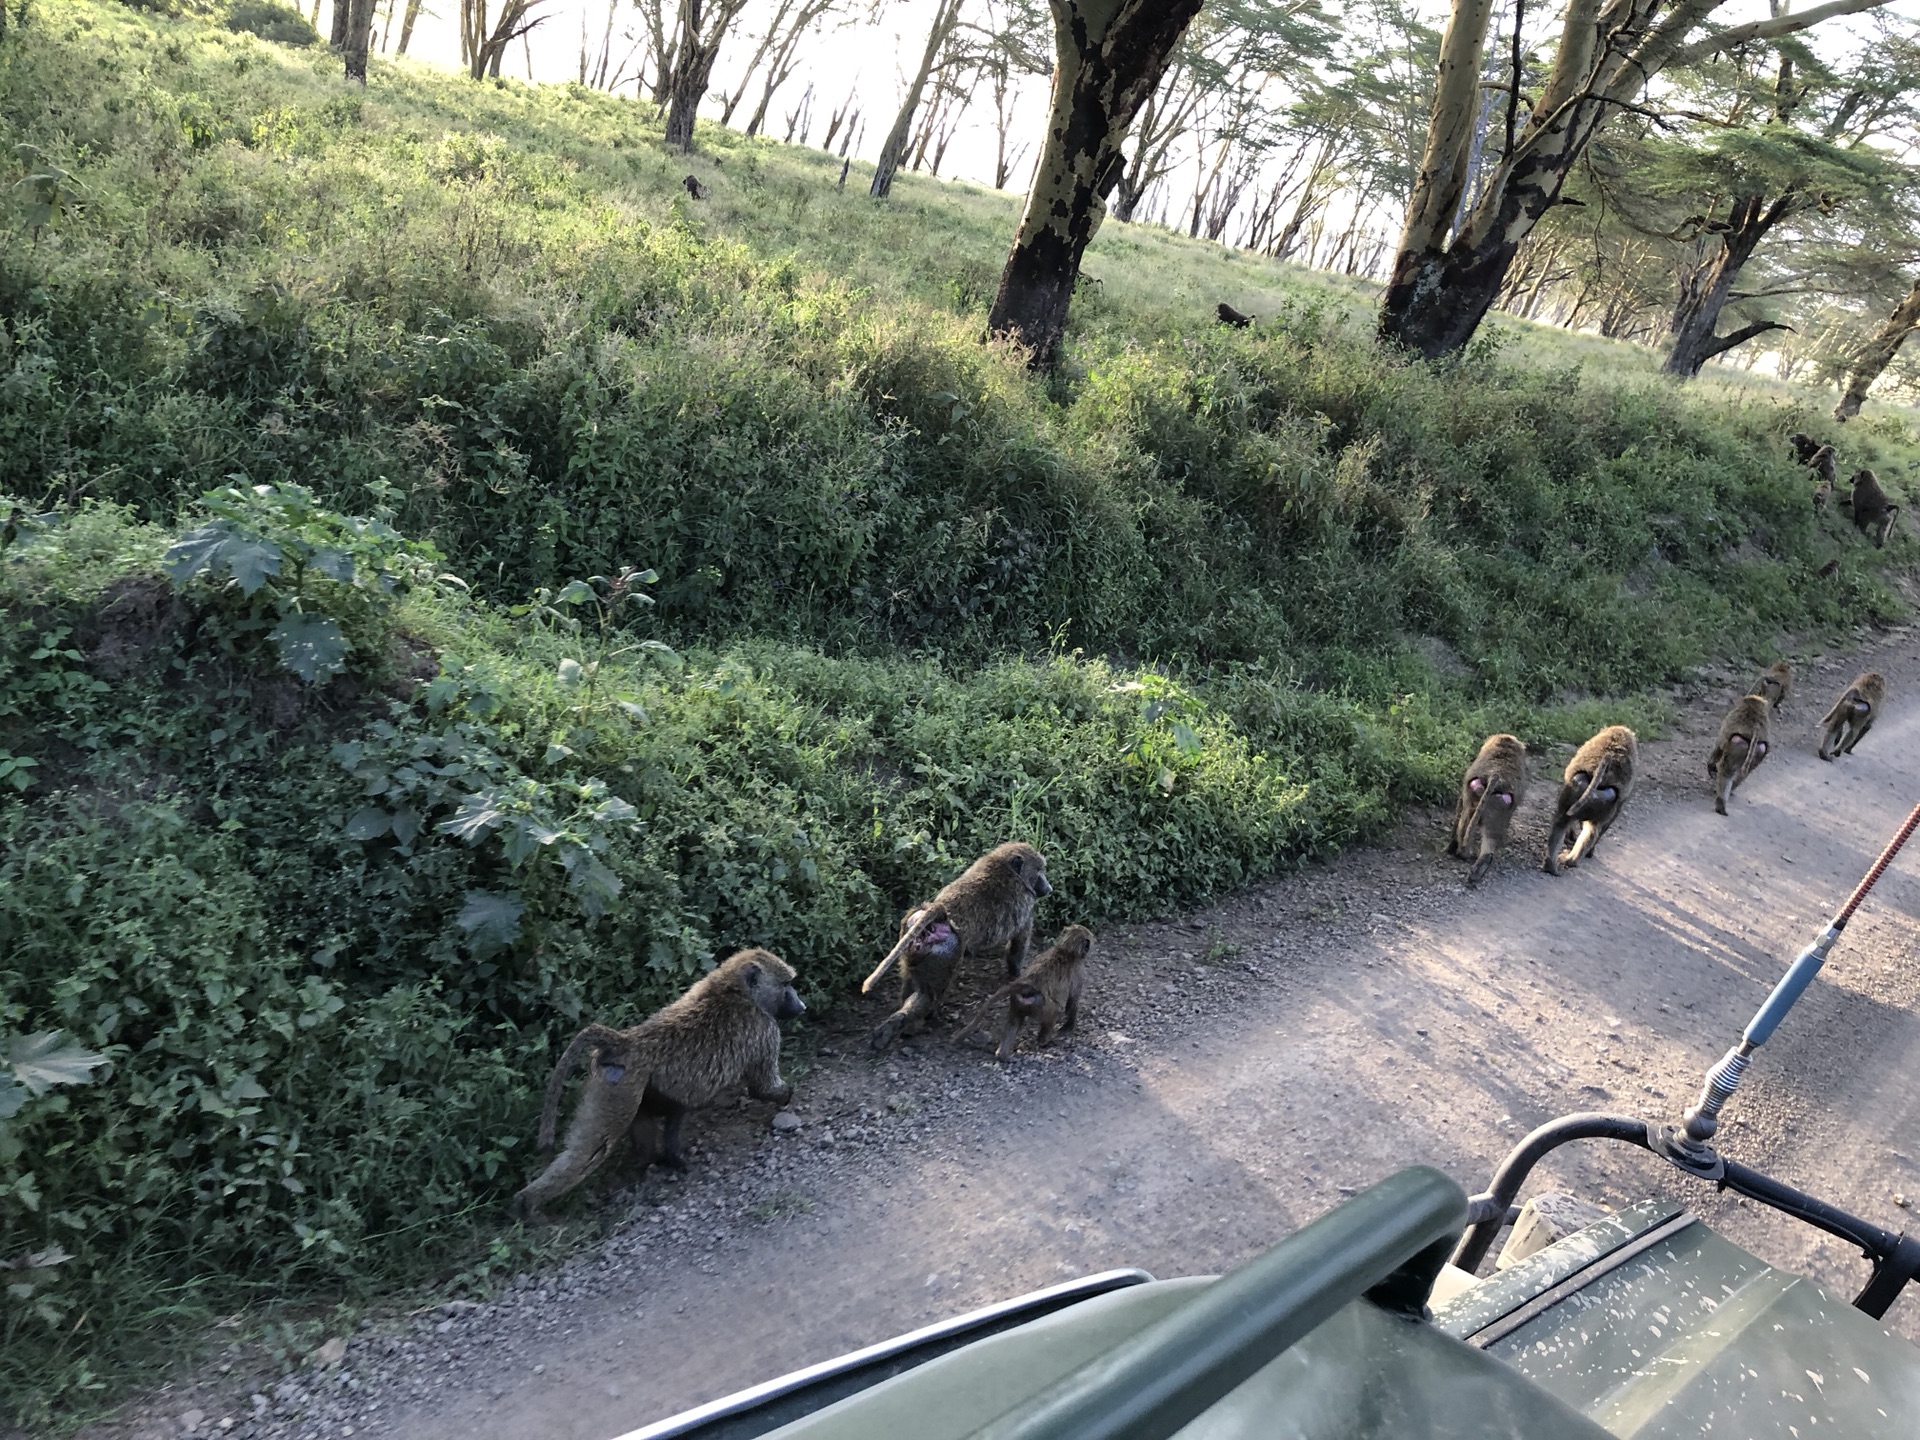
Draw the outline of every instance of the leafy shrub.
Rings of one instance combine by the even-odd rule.
[[[226,25],[230,31],[250,33],[268,41],[303,48],[318,44],[320,39],[317,31],[297,9],[268,0],[238,0],[227,10]]]

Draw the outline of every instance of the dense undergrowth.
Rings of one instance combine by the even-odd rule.
[[[1555,740],[1646,711],[1629,698],[1709,658],[1763,659],[1782,637],[1896,614],[1881,556],[1812,514],[1780,438],[1808,415],[1548,365],[1524,340],[1437,371],[1385,355],[1304,275],[1263,270],[1268,319],[1250,336],[1204,323],[1220,252],[1103,234],[1061,375],[1043,383],[977,340],[1012,202],[905,179],[891,208],[834,189],[825,157],[703,131],[714,201],[691,204],[642,110],[604,96],[379,68],[364,94],[336,80],[337,61],[198,22],[60,0],[0,42],[0,149],[25,167],[0,218],[0,495],[19,496],[20,532],[0,558],[0,1036],[59,1029],[113,1062],[96,1084],[52,1089],[0,1123],[0,1259],[63,1251],[9,1292],[0,1336],[0,1399],[34,1419],[241,1304],[376,1291],[472,1263],[529,1163],[530,1122],[554,1043],[585,1014],[627,1021],[730,948],[766,942],[797,964],[814,1000],[845,992],[904,903],[999,838],[1032,838],[1052,859],[1051,923],[1162,913],[1371,834],[1404,803],[1445,799],[1462,758],[1489,727]],[[1910,456],[1901,426],[1849,427],[1850,465]]]

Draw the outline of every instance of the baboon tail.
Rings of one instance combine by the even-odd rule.
[[[555,1144],[560,1097],[570,1074],[586,1050],[595,1045],[621,1042],[620,1033],[596,1022],[585,1027],[571,1041],[551,1074],[546,1091],[538,1138],[540,1153],[551,1153]]]
[[[950,1038],[952,1043],[957,1045],[981,1027],[996,1007],[1005,1005],[1020,982],[1016,981],[1005,984],[984,1000],[957,1031]]]
[[[1832,726],[1840,717],[1843,711],[1854,696],[1854,691],[1850,687],[1821,720],[1819,724],[1824,727]]]
[[[1586,787],[1567,809],[1565,813],[1569,820],[1586,820],[1589,803],[1599,789],[1604,788],[1608,766],[1604,763],[1596,768]]]
[[[934,907],[929,906],[918,914],[894,946],[862,984],[862,993],[870,993],[893,965],[907,950],[925,928]]]

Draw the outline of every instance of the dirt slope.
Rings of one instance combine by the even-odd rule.
[[[170,1390],[103,1435],[180,1434],[182,1413],[232,1434],[601,1440],[742,1385],[1069,1275],[1134,1264],[1164,1275],[1220,1271],[1247,1258],[1347,1195],[1410,1161],[1434,1162],[1477,1190],[1507,1146],[1538,1122],[1575,1109],[1613,1109],[1676,1117],[1778,975],[1919,796],[1920,646],[1905,634],[1868,656],[1802,667],[1802,693],[1781,719],[1772,756],[1719,818],[1701,771],[1730,686],[1697,696],[1676,739],[1644,748],[1649,777],[1595,860],[1557,880],[1536,869],[1561,756],[1537,767],[1519,844],[1479,892],[1465,892],[1438,815],[1410,820],[1401,843],[1270,885],[1200,916],[1104,935],[1082,1036],[1001,1071],[936,1039],[874,1062],[859,1040],[877,1005],[794,1047],[800,1130],[776,1135],[758,1104],[697,1120],[695,1172],[685,1180],[654,1176],[613,1202],[632,1214],[600,1252],[523,1282],[486,1304],[354,1336],[345,1365],[269,1386],[217,1375]],[[1920,921],[1920,845],[1884,881],[1780,1036],[1762,1054],[1723,1134],[1727,1151],[1897,1230],[1920,1189],[1920,981],[1911,962]],[[1850,1296],[1865,1276],[1857,1255],[1664,1171],[1640,1151],[1592,1144],[1565,1152],[1534,1181],[1620,1205],[1650,1193],[1679,1193],[1741,1242]],[[1812,724],[1863,660],[1888,671],[1890,712],[1851,760],[1826,766],[1813,755]],[[1907,1297],[1890,1321],[1920,1336],[1920,1301]]]

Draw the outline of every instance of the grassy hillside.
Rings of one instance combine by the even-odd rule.
[[[0,562],[0,1038],[59,1030],[112,1060],[95,1084],[49,1090],[0,1123],[0,1261],[58,1246],[73,1258],[27,1271],[0,1314],[0,1400],[37,1425],[230,1312],[360,1298],[483,1262],[523,1175],[545,1067],[583,1015],[629,1021],[733,947],[767,942],[798,964],[812,1000],[844,994],[904,905],[995,840],[1030,837],[1053,861],[1049,925],[1161,913],[1370,835],[1404,803],[1440,800],[1488,728],[1559,740],[1649,712],[1636,696],[1710,658],[1769,659],[1782,638],[1897,614],[1885,567],[1911,563],[1911,540],[1877,553],[1812,514],[1781,437],[1814,417],[1790,400],[1659,384],[1637,354],[1513,327],[1439,371],[1374,352],[1356,289],[1117,223],[1095,245],[1061,374],[1042,382],[978,338],[1015,202],[906,176],[887,207],[836,189],[827,157],[709,130],[694,161],[662,152],[641,109],[603,96],[379,67],[364,93],[343,85],[333,59],[111,5],[45,0],[0,45],[0,148],[31,176],[0,201],[0,497],[23,518]],[[1886,421],[1849,429],[1849,463],[1878,463],[1900,491],[1910,437]],[[1251,334],[1207,323],[1218,298],[1263,316]],[[696,203],[677,184],[691,165],[714,191]]]

